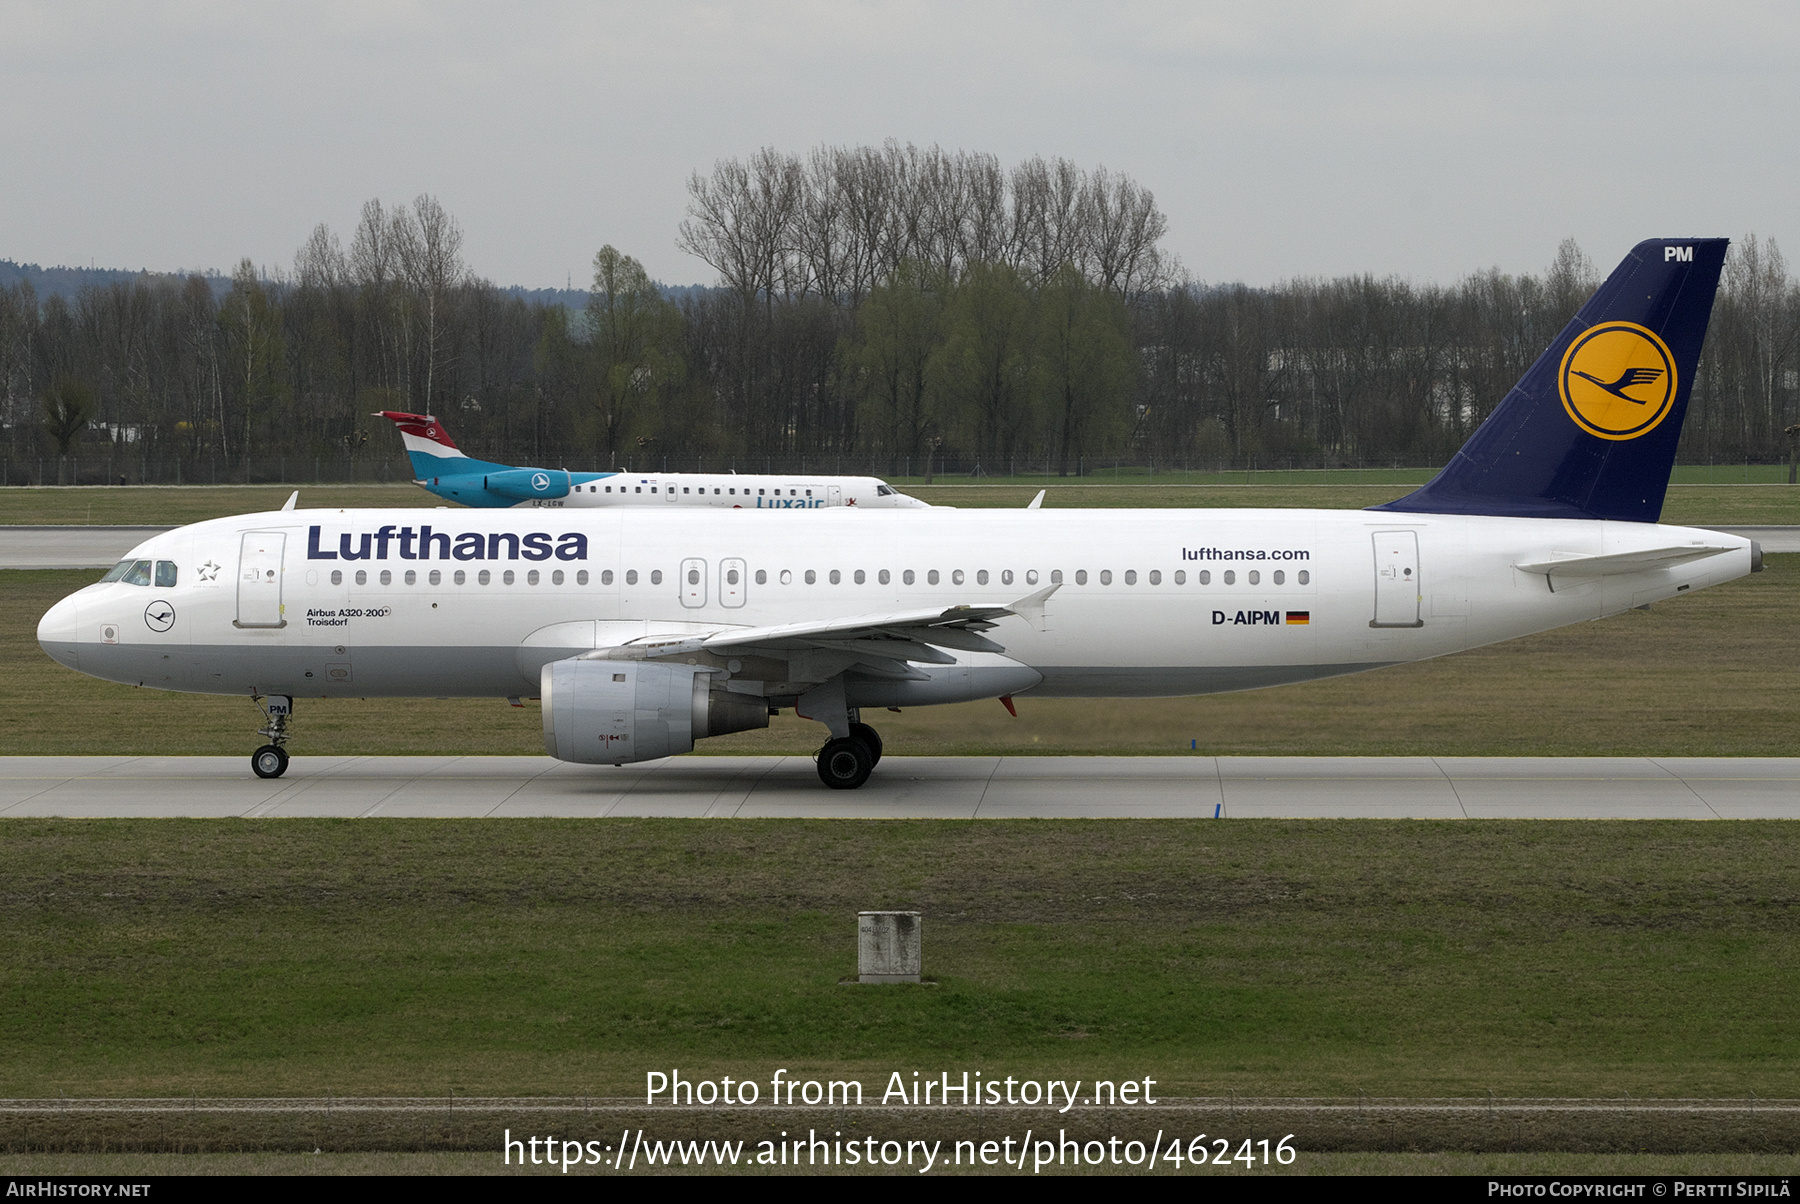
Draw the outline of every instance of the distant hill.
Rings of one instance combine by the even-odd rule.
[[[230,292],[231,278],[214,269],[174,272],[104,268],[73,268],[60,265],[46,268],[34,263],[21,263],[8,259],[0,259],[0,288],[13,288],[26,281],[31,283],[40,301],[56,295],[72,302],[83,288],[139,279],[180,281],[196,274],[207,281],[216,299]],[[519,298],[532,305],[545,306],[561,305],[578,310],[585,307],[589,295],[586,290],[544,288],[536,289],[515,285],[499,289],[506,295]],[[690,296],[713,291],[705,285],[664,285],[657,283],[665,296],[678,303]]]

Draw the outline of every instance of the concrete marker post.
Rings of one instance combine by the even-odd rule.
[[[858,941],[859,983],[871,984],[917,983],[921,981],[922,958],[921,913],[916,911],[865,911],[858,913]]]

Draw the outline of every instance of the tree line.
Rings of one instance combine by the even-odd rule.
[[[1599,283],[1593,262],[1570,240],[1541,274],[1478,273],[1446,285],[1371,276],[1292,280],[1266,287],[1197,284],[1160,245],[1168,226],[1151,193],[1124,175],[1041,158],[1005,168],[992,156],[892,144],[787,155],[770,149],[693,176],[678,243],[717,273],[712,287],[667,290],[635,258],[608,245],[597,253],[585,306],[532,302],[477,276],[463,258],[460,224],[430,195],[400,206],[369,200],[347,242],[321,224],[286,269],[270,273],[241,262],[224,291],[204,278],[135,276],[40,299],[29,280],[0,288],[0,479],[24,482],[48,471],[149,479],[336,479],[400,457],[398,443],[373,410],[436,412],[472,456],[575,467],[830,466],[892,474],[938,471],[1079,473],[1097,462],[1196,467],[1442,462],[1457,448]],[[1733,244],[1696,385],[1681,454],[1692,463],[1785,459],[1800,431],[1800,292],[1773,239]]]

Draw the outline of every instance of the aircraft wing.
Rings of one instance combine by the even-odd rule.
[[[1006,616],[1019,616],[1042,629],[1045,602],[1061,585],[1053,585],[1010,603],[983,602],[759,627],[732,628],[705,635],[651,638],[632,643],[649,657],[679,656],[701,651],[721,653],[760,652],[783,657],[812,650],[898,662],[953,663],[955,659],[938,649],[948,648],[970,652],[1004,652],[1004,646],[980,634]]]

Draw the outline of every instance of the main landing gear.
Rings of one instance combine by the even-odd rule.
[[[819,776],[826,786],[836,789],[855,789],[864,784],[882,755],[882,740],[873,728],[860,722],[849,724],[849,736],[829,740],[819,752],[817,760]]]
[[[289,738],[288,726],[292,716],[292,699],[284,696],[270,696],[260,699],[253,699],[264,713],[267,723],[258,733],[270,741],[253,752],[251,760],[253,772],[260,778],[268,779],[282,777],[289,765],[289,755],[283,746]]]

